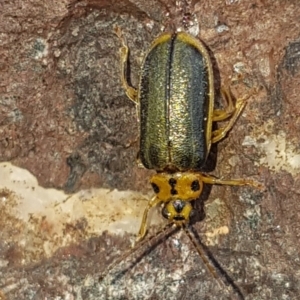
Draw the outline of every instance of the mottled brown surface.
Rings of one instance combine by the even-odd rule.
[[[200,28],[200,36],[212,53],[217,87],[226,82],[231,84],[234,95],[245,96],[253,86],[260,90],[250,99],[245,111],[228,137],[218,145],[218,156],[214,175],[225,178],[254,177],[267,186],[264,193],[247,188],[213,187],[208,199],[225,199],[215,219],[208,215],[205,222],[198,222],[195,226],[200,236],[221,219],[230,227],[230,234],[225,236],[218,245],[210,248],[215,258],[231,277],[247,299],[298,299],[300,292],[299,255],[300,217],[299,194],[300,176],[284,171],[275,171],[263,166],[255,167],[263,154],[254,146],[242,146],[245,135],[261,132],[269,119],[274,123],[265,134],[275,134],[284,130],[287,139],[296,149],[300,148],[299,87],[300,71],[300,5],[298,1],[223,1],[219,0],[203,1],[120,1],[116,4],[101,0],[72,3],[68,1],[44,1],[0,2],[0,64],[1,68],[0,103],[0,161],[10,161],[31,171],[43,186],[60,188],[71,191],[89,187],[104,187],[148,191],[147,182],[150,172],[137,168],[135,162],[138,149],[137,138],[138,127],[135,107],[125,96],[119,80],[119,41],[112,31],[116,25],[122,28],[131,50],[132,85],[137,85],[139,68],[144,52],[163,27],[167,30],[178,28]],[[98,283],[99,275],[113,259],[129,247],[127,240],[104,235],[61,250],[53,257],[33,265],[22,266],[21,261],[22,253],[5,243],[5,234],[1,234],[0,255],[12,263],[0,267],[0,299],[28,299],[70,299],[70,294],[76,299],[232,299],[208,273],[186,237],[176,235],[156,247],[124,275],[108,277],[106,281]],[[6,221],[4,230],[13,235],[10,220]],[[238,158],[233,165],[228,162],[235,154]],[[239,70],[237,62],[245,64]],[[178,280],[176,273],[183,271]]]

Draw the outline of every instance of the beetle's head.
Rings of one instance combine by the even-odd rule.
[[[194,214],[194,211],[190,202],[182,200],[177,199],[166,203],[163,207],[162,212],[163,217],[167,219],[171,222],[175,223],[175,224],[180,226],[180,224],[184,223],[188,223],[190,219]]]

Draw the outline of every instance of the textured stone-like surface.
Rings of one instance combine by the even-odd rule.
[[[135,106],[125,96],[119,80],[119,52],[120,42],[113,32],[114,25],[121,27],[131,49],[130,63],[132,85],[137,86],[139,68],[144,54],[151,41],[163,30],[185,29],[201,38],[210,49],[214,63],[217,90],[223,84],[230,85],[236,98],[250,94],[253,87],[258,90],[249,100],[245,111],[227,138],[218,145],[214,174],[223,178],[254,178],[264,184],[266,189],[264,193],[248,188],[214,187],[205,194],[206,205],[206,219],[193,225],[208,245],[214,257],[235,282],[246,299],[297,299],[299,294],[299,260],[300,210],[299,206],[300,168],[299,132],[300,127],[298,103],[299,75],[300,4],[296,1],[174,1],[164,0],[118,1],[117,5],[109,1],[94,1],[85,2],[43,1],[1,2],[0,7],[0,62],[1,66],[0,105],[0,161],[9,161],[32,172],[42,186],[60,188],[68,192],[93,187],[117,188],[123,190],[149,191],[147,181],[151,172],[136,167],[138,125]],[[16,220],[2,201],[0,245],[0,298],[13,299],[108,299],[234,299],[206,270],[203,263],[184,234],[173,235],[155,247],[136,262],[133,256],[128,258],[133,265],[121,276],[117,276],[116,269],[101,282],[97,279],[111,261],[129,248],[128,236],[123,238],[106,234],[95,238],[85,234],[85,225],[69,229],[82,232],[75,243],[59,250],[49,258],[37,262],[24,264],[25,254],[11,238],[19,232]],[[2,190],[1,199],[8,198],[9,192]],[[119,271],[126,270],[126,266],[120,264]]]

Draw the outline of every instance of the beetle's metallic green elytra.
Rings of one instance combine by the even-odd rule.
[[[214,93],[211,62],[207,50],[200,42],[184,33],[164,34],[155,41],[146,55],[141,71],[138,99],[140,106],[140,160],[146,168],[161,171],[175,171],[200,170],[206,160],[210,147],[212,127],[212,117]]]

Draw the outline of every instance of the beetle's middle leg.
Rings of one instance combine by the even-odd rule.
[[[223,97],[224,98],[225,98],[228,104],[226,109],[224,110],[214,110],[213,115],[213,121],[223,121],[229,118],[230,118],[229,122],[223,127],[216,130],[212,132],[212,138],[211,143],[215,143],[219,141],[224,138],[231,129],[239,116],[241,113],[246,104],[245,98],[242,99],[238,99],[234,106],[232,97],[230,91],[227,89],[222,88],[221,93]]]
[[[138,99],[137,94],[138,96],[137,90],[130,85],[127,79],[128,74],[127,69],[129,58],[128,60],[129,54],[129,49],[126,42],[125,38],[123,37],[121,29],[117,26],[114,30],[115,34],[118,36],[122,44],[122,46],[120,49],[121,69],[121,79],[123,87],[125,90],[126,94],[130,100],[132,100],[136,105],[138,101]]]

